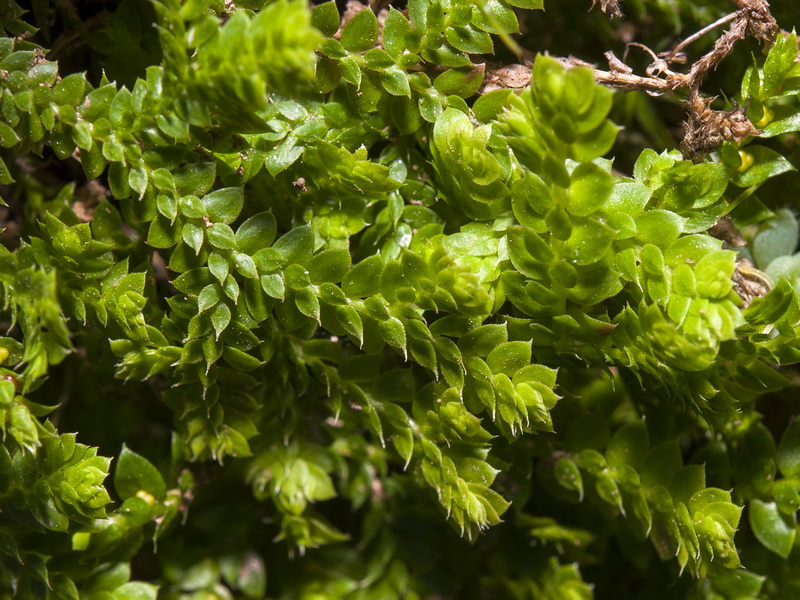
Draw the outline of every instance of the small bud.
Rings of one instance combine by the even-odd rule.
[[[737,169],[738,173],[742,173],[746,171],[754,164],[755,160],[754,156],[752,154],[742,150],[740,150],[739,155],[741,159],[741,165]]]
[[[9,381],[14,384],[16,390],[18,391],[20,386],[19,382],[17,378],[11,375],[7,374],[0,376],[0,379],[7,381]]]
[[[763,115],[761,119],[760,118],[758,122],[754,123],[757,128],[762,128],[766,126],[772,122],[774,118],[774,113],[768,106],[763,106]]]
[[[140,490],[136,493],[136,497],[137,497],[145,501],[149,505],[151,506],[155,504],[155,497],[151,494],[144,490]]]

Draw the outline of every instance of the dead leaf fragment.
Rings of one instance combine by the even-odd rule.
[[[91,222],[96,208],[100,203],[108,194],[108,190],[96,179],[88,181],[77,190],[75,201],[72,203],[72,210],[82,223],[86,223]]]
[[[500,89],[522,89],[530,85],[531,79],[531,69],[521,64],[513,64],[500,66],[492,63],[487,63],[484,80],[478,93],[485,94]]]
[[[772,289],[772,283],[768,276],[755,268],[749,260],[744,258],[737,259],[735,270],[733,276],[734,289],[743,301],[743,305],[745,308],[751,304],[754,299],[766,296],[768,292]]]
[[[593,8],[599,3],[602,11],[606,14],[617,17],[622,18],[623,14],[620,9],[619,4],[620,0],[593,0],[591,9]]]
[[[695,96],[689,103],[689,114],[684,126],[684,137],[681,143],[681,150],[688,159],[698,161],[706,154],[719,149],[725,141],[740,142],[747,137],[757,135],[761,133],[749,120],[743,107],[736,105],[729,111],[721,111],[709,109],[708,105],[713,99],[702,98]]]

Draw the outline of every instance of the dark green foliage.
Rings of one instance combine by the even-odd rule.
[[[795,34],[780,33],[763,57],[744,64],[729,95],[759,131],[692,162],[673,149],[635,148],[613,121],[625,97],[597,84],[592,72],[540,54],[532,64],[532,83],[522,91],[481,89],[497,71],[483,56],[518,51],[513,37],[542,2],[414,0],[376,15],[369,7],[343,20],[333,1],[309,9],[298,1],[155,0],[144,9],[123,0],[95,36],[76,24],[76,3],[34,2],[39,34],[15,2],[0,3],[0,181],[7,207],[0,264],[4,338],[0,338],[0,597],[109,600],[227,598],[339,599],[440,598],[783,598],[799,593],[796,512],[800,507],[800,434],[792,392],[800,359],[800,257],[793,195],[764,203],[755,194],[798,166],[790,145],[800,130],[800,65]],[[94,40],[93,58],[110,67],[102,77],[68,74],[36,44],[71,29]],[[635,18],[646,14],[709,23],[722,8],[629,1]],[[614,150],[635,155],[629,177],[615,169]],[[716,232],[724,217],[744,243]]]

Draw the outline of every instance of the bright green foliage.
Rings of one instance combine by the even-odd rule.
[[[2,318],[9,331],[0,344],[0,591],[2,598],[352,598],[547,598],[638,597],[622,583],[634,568],[646,574],[648,597],[777,598],[797,590],[796,512],[800,507],[800,428],[784,416],[800,409],[779,393],[793,382],[800,357],[800,264],[793,198],[770,210],[754,193],[795,166],[784,140],[800,131],[800,74],[796,35],[780,35],[765,59],[748,68],[737,100],[762,133],[692,163],[673,150],[640,152],[628,178],[610,160],[620,129],[611,119],[616,94],[596,83],[589,68],[569,69],[545,54],[535,58],[530,88],[478,94],[487,66],[480,57],[510,43],[524,9],[542,9],[542,2],[412,0],[405,12],[391,6],[379,19],[368,6],[343,23],[335,3],[198,0],[153,0],[161,63],[148,66],[128,89],[104,77],[96,87],[82,72],[63,76],[37,45],[16,35],[33,29],[13,1],[0,8],[8,35],[0,40],[0,178],[22,227],[0,251]],[[728,215],[750,242],[741,252],[774,279],[772,292],[744,293],[741,256],[707,231]],[[48,186],[30,174],[37,155],[81,167],[88,183]],[[108,185],[87,216],[80,190]],[[764,409],[775,398],[785,403],[776,417]]]

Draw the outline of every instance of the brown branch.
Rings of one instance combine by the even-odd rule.
[[[729,14],[722,18],[696,32],[684,40],[669,52],[659,54],[669,62],[674,62],[674,60],[683,49],[707,33],[720,26],[729,22],[737,17],[737,12]]]
[[[586,67],[592,68],[596,81],[605,85],[628,91],[640,90],[652,95],[661,95],[675,90],[686,85],[686,75],[679,73],[671,72],[664,78],[653,76],[642,76],[634,74],[622,66],[626,66],[611,53],[606,53],[612,68],[609,72],[598,69],[592,64],[573,57],[556,58],[565,68]]]
[[[689,91],[686,104],[688,115],[684,127],[684,136],[680,147],[687,159],[699,161],[708,153],[718,149],[727,140],[740,142],[747,137],[762,133],[748,120],[744,108],[734,105],[730,111],[711,110],[710,105],[714,99],[701,96],[700,86],[705,75],[716,68],[730,54],[737,43],[750,36],[771,45],[780,29],[770,12],[768,0],[734,0],[738,10],[701,29],[687,38],[670,51],[657,54],[643,44],[631,43],[627,47],[638,47],[649,53],[653,59],[644,76],[633,73],[633,69],[609,51],[605,55],[609,63],[609,70],[600,70],[595,65],[574,57],[556,58],[565,68],[586,67],[592,70],[596,81],[604,85],[628,91],[642,91],[655,96],[685,88]],[[529,84],[531,69],[527,66],[516,64],[503,66],[487,65],[486,78],[479,93],[483,94],[496,89],[518,89]],[[705,34],[726,23],[732,24],[718,39],[711,50],[690,66],[689,73],[674,72],[669,64],[685,62],[685,55],[682,50]],[[593,6],[600,2],[602,11],[618,14],[618,0],[593,0]]]
[[[686,157],[694,161],[702,160],[704,155],[718,149],[726,139],[740,142],[747,137],[761,133],[748,119],[743,108],[735,104],[730,111],[717,111],[710,108],[713,98],[704,98],[700,92],[700,86],[705,75],[716,68],[731,52],[738,42],[751,37],[768,44],[773,43],[779,29],[766,0],[733,0],[738,7],[737,11],[705,27],[689,37],[671,51],[657,54],[642,44],[628,44],[643,49],[652,55],[654,60],[646,69],[646,76],[635,75],[629,67],[610,52],[606,54],[610,67],[609,71],[598,70],[592,65],[571,57],[559,61],[566,67],[586,66],[593,69],[596,80],[603,84],[625,90],[642,90],[654,96],[684,88],[688,89],[687,108],[688,116],[684,126],[684,137],[681,143],[681,149]],[[684,58],[681,50],[700,37],[719,26],[731,22],[730,26],[717,40],[712,49],[693,64],[687,74],[674,72],[669,67],[670,63],[679,62]]]

